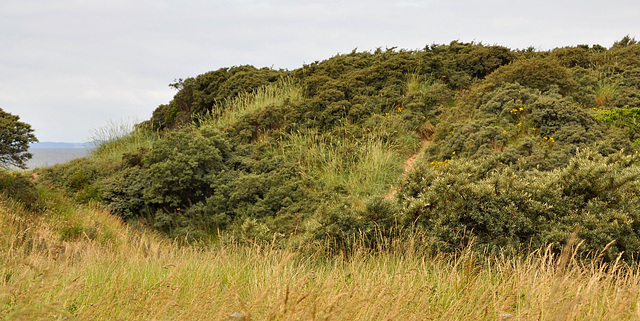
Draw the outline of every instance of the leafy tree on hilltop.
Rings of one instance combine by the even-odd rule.
[[[22,168],[26,167],[25,162],[33,156],[27,152],[30,143],[38,141],[33,132],[30,125],[19,121],[19,117],[6,112],[0,108],[0,167],[16,166]]]

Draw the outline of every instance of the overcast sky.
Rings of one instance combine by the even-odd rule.
[[[514,49],[532,47],[543,50],[580,44],[598,44],[608,47],[626,35],[640,38],[640,0],[544,0],[532,1],[484,0],[415,0],[385,1],[381,0],[341,1],[238,0],[232,1],[170,0],[0,0],[0,107],[32,125],[40,141],[81,142],[90,139],[91,131],[124,119],[149,119],[153,110],[159,105],[169,102],[175,93],[168,85],[176,79],[190,77],[223,67],[249,64],[258,67],[292,69],[342,53],[392,47],[408,49],[421,49],[430,44],[447,44],[453,40],[501,45]]]

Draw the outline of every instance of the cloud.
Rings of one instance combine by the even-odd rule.
[[[613,0],[605,4],[591,0],[578,3],[566,0],[530,2],[498,0],[479,1],[410,0],[392,1],[378,0],[336,1],[250,0],[220,1],[191,0],[91,1],[75,0],[43,1],[45,0],[3,1],[0,7],[0,108],[18,115],[34,127],[41,140],[78,141],[87,137],[90,130],[102,126],[109,120],[134,116],[148,119],[159,104],[167,103],[175,92],[167,86],[175,79],[190,77],[223,67],[248,64],[263,67],[294,69],[308,63],[351,51],[391,47],[418,49],[433,43],[448,43],[453,40],[482,42],[516,48],[534,47],[547,50],[559,46],[597,43],[608,46],[628,33],[632,36],[640,34],[635,17],[640,8],[640,4],[629,0]]]

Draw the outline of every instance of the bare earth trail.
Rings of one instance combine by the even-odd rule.
[[[405,172],[404,175],[406,175],[413,170],[416,162],[421,155],[425,152],[426,148],[430,145],[431,141],[427,138],[423,138],[421,142],[421,146],[419,150],[415,153],[410,156],[404,163],[403,167]],[[390,199],[394,197],[397,192],[397,187],[393,187],[385,196],[384,199]]]

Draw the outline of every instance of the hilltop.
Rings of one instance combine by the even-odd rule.
[[[47,185],[65,190],[79,202],[97,202],[131,224],[150,227],[171,237],[215,242],[221,234],[241,242],[283,242],[342,250],[351,248],[357,238],[374,248],[384,241],[418,231],[428,236],[428,246],[437,252],[454,252],[472,242],[485,251],[517,251],[549,245],[558,253],[574,231],[587,250],[603,253],[607,260],[633,257],[640,246],[637,149],[640,131],[634,120],[640,113],[640,45],[627,36],[609,48],[597,45],[559,48],[549,51],[515,50],[495,45],[453,42],[447,45],[430,45],[421,50],[390,49],[342,54],[289,71],[243,66],[224,68],[171,84],[177,91],[173,99],[155,110],[151,119],[138,125],[131,134],[106,141],[89,157],[38,171]]]

